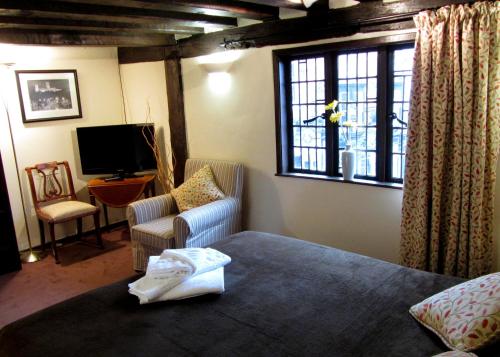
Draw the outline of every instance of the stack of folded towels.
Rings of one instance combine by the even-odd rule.
[[[186,248],[184,249],[167,249],[159,256],[150,256],[145,276],[129,285],[129,293],[138,296],[141,305],[159,301],[183,299],[210,293],[224,293],[224,266],[231,262],[230,257],[216,250],[209,248]]]

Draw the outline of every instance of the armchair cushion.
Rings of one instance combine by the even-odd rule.
[[[152,197],[136,201],[128,205],[127,210],[127,217],[130,227],[157,219],[172,214],[177,213],[175,202],[173,198],[170,194],[165,194],[158,196]]]
[[[210,203],[225,198],[224,194],[217,185],[211,169],[209,165],[206,165],[198,171],[179,187],[170,191],[175,200],[179,211],[182,212]]]

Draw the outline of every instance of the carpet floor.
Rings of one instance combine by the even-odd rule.
[[[58,248],[61,264],[56,265],[51,254],[38,262],[32,263],[23,263],[21,271],[0,275],[0,327],[42,309],[85,292],[126,278],[136,274],[132,267],[132,257],[130,239],[127,227],[121,226],[108,232],[103,231],[102,237],[105,248],[101,250],[97,247],[93,236],[88,236],[80,242],[66,243]]]

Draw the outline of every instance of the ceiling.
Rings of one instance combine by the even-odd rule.
[[[166,46],[174,44],[176,39],[202,35],[210,32],[234,28],[242,24],[279,20],[280,8],[299,10],[306,10],[303,4],[287,0],[250,0],[244,1],[224,0],[55,0],[0,0],[0,43],[27,44],[142,46]],[[320,0],[317,4],[322,4],[328,6],[328,2]]]

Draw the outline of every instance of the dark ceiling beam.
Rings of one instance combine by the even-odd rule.
[[[200,27],[171,26],[160,23],[145,24],[109,21],[100,21],[73,19],[47,18],[22,17],[10,16],[0,16],[0,28],[13,28],[36,29],[70,30],[87,31],[131,32],[138,33],[178,34],[200,34],[204,33],[204,29]]]
[[[68,15],[76,15],[85,16],[85,19],[94,20],[101,20],[112,17],[118,20],[137,19],[148,22],[153,22],[163,21],[182,26],[193,26],[198,27],[206,25],[215,25],[221,27],[232,27],[237,26],[237,21],[235,18],[169,11],[122,7],[80,3],[72,3],[57,1],[17,0],[0,0],[0,14],[10,15],[7,11],[12,10],[19,16],[27,16],[47,17],[47,14],[57,14],[58,17],[64,18]],[[41,14],[37,16],[36,12],[45,13],[45,16]]]
[[[244,0],[247,2],[256,4],[267,5],[276,7],[289,8],[299,10],[306,10],[306,8],[302,3],[301,1],[293,2],[292,2],[288,0]]]
[[[202,14],[214,16],[220,16],[239,17],[260,20],[266,20],[277,19],[279,15],[279,8],[271,6],[246,2],[230,0],[132,0],[58,0],[62,2],[74,3],[77,2],[89,4],[121,6],[125,7],[147,9]]]
[[[169,46],[175,44],[175,39],[173,35],[149,35],[145,36],[132,33],[119,33],[121,34],[96,32],[90,31],[85,33],[68,31],[52,31],[30,30],[8,29],[0,29],[0,43],[58,46],[148,46]]]
[[[259,47],[282,44],[295,43],[349,35],[369,29],[375,32],[378,26],[386,26],[391,23],[411,21],[414,15],[423,10],[430,9],[435,9],[448,4],[461,4],[468,3],[468,0],[404,0],[399,2],[385,3],[378,1],[364,2],[352,7],[330,10],[327,17],[319,16],[311,16],[268,22],[206,34],[201,36],[197,35],[187,39],[179,40],[178,46],[172,46],[166,50],[166,56],[194,57],[214,52],[221,49],[221,44],[227,43],[245,47]]]

